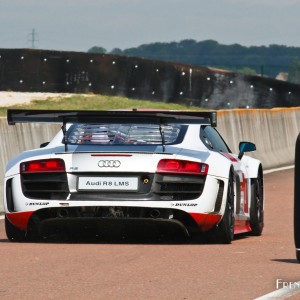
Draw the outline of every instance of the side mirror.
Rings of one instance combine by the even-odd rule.
[[[243,156],[245,152],[252,152],[256,150],[256,147],[254,143],[248,142],[240,142],[239,145],[239,153],[238,158],[241,159],[242,159]]]

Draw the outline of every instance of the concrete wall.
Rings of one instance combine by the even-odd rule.
[[[233,152],[238,152],[238,145],[240,141],[251,141],[255,143],[257,147],[257,151],[250,155],[261,160],[263,164],[264,169],[268,169],[288,165],[294,164],[295,141],[300,130],[300,108],[281,108],[268,110],[224,110],[218,111],[218,124],[217,128],[227,142]],[[38,147],[42,143],[50,140],[61,127],[56,124],[18,124],[14,126],[7,125],[6,118],[0,118],[0,138],[1,142],[0,161],[0,171],[2,175],[0,178],[0,190],[1,196],[3,191],[3,177],[7,161],[22,151]],[[1,200],[0,205],[0,212],[3,211],[3,205]]]
[[[255,110],[228,110],[218,111],[218,124],[217,128],[227,142],[233,152],[238,152],[238,145],[240,141],[250,141],[256,144],[257,151],[250,155],[261,160],[263,164],[264,169],[267,169],[294,164],[294,156],[296,139],[300,131],[300,108],[279,108],[269,110],[265,109]]]

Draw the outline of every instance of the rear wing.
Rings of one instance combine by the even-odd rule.
[[[193,124],[206,124],[215,127],[217,126],[217,113],[214,111],[165,111],[137,110],[135,109],[131,111],[99,111],[65,110],[35,110],[13,109],[8,109],[7,114],[7,120],[9,125],[14,125],[17,123],[64,123],[62,124],[71,123],[97,123],[101,122],[110,123],[152,123],[159,124],[170,123]]]
[[[67,132],[66,123],[88,123],[133,124],[158,124],[161,137],[163,152],[165,151],[165,142],[164,131],[162,127],[163,124],[171,123],[188,124],[207,124],[216,127],[217,123],[217,116],[215,111],[162,111],[138,110],[134,109],[131,111],[87,111],[65,110],[34,110],[12,109],[8,109],[7,114],[8,125],[14,125],[17,123],[62,123],[63,141],[66,153],[68,149]]]

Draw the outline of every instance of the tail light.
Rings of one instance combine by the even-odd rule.
[[[37,160],[24,162],[20,164],[20,173],[35,173],[54,172],[65,172],[65,165],[63,160],[61,159],[46,159],[44,160]]]
[[[208,165],[204,163],[182,160],[167,159],[163,159],[159,161],[157,168],[157,173],[176,173],[185,174],[200,175],[202,176],[207,175],[208,171]]]

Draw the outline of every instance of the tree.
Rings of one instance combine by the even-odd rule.
[[[111,50],[110,54],[121,55],[123,54],[123,51],[119,48],[113,48],[115,49]]]
[[[256,71],[248,67],[244,67],[241,69],[237,70],[237,72],[238,72],[245,75],[257,75]]]
[[[107,50],[105,48],[97,46],[95,46],[91,48],[88,50],[88,53],[98,53],[103,54],[107,53]]]
[[[262,65],[264,68],[264,76],[274,77],[281,72],[287,72],[290,66],[292,75],[297,77],[294,68],[297,67],[297,63],[292,63],[295,58],[300,57],[300,47],[288,47],[283,45],[257,46],[246,47],[239,44],[226,45],[220,44],[214,40],[197,41],[192,39],[185,39],[178,42],[159,42],[147,44],[143,44],[137,47],[129,48],[123,50],[116,48],[108,53],[112,54],[139,57],[150,59],[176,62],[198,66],[207,66],[235,71],[239,69],[241,73],[252,75],[255,69],[257,74],[262,73]],[[95,46],[88,51],[94,53],[107,53],[104,48]],[[300,80],[294,78],[293,80],[300,83]]]
[[[289,81],[293,83],[300,84],[300,59],[296,58],[296,60],[295,58],[290,66],[289,71]]]

